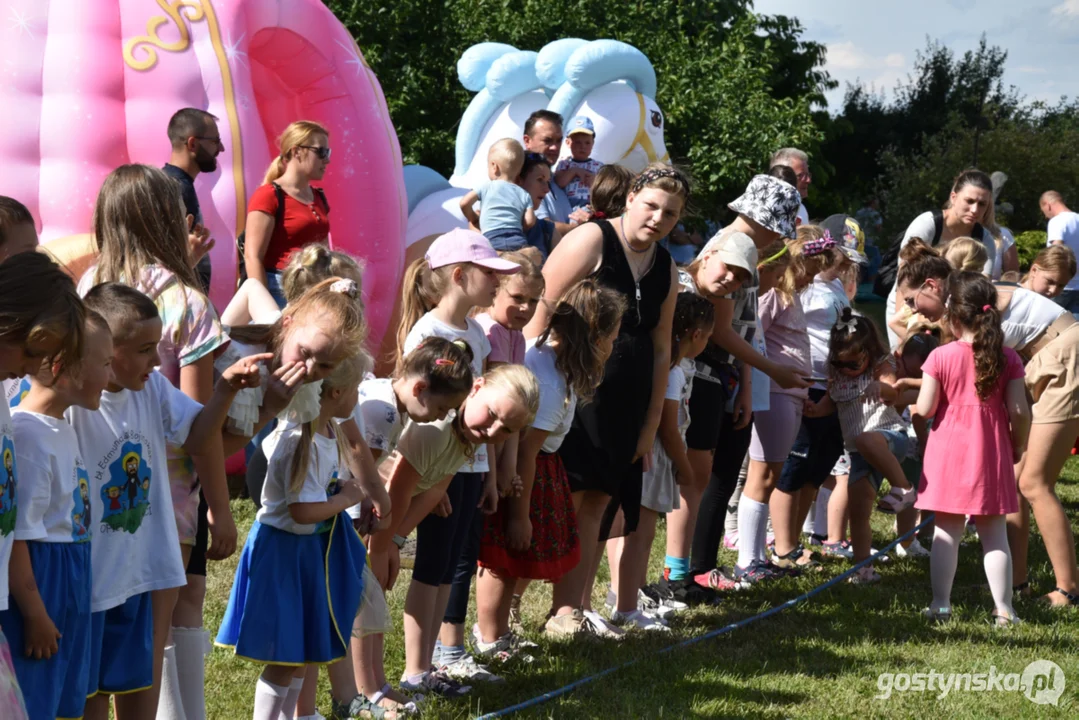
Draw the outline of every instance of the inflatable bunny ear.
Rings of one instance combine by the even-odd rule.
[[[540,88],[541,84],[536,76],[536,52],[520,51],[510,46],[496,43],[483,43],[469,47],[458,62],[458,76],[466,88],[477,92],[461,119],[457,135],[455,154],[455,177],[462,177],[468,173],[471,164],[478,151],[486,152],[483,141],[492,122],[497,120],[499,112],[516,97]],[[520,137],[520,132],[508,130],[506,136]]]
[[[604,163],[619,163],[634,171],[641,171],[648,163],[669,160],[663,137],[664,116],[655,101],[656,75],[649,59],[635,47],[619,41],[606,39],[583,43],[576,41],[555,41],[541,50],[538,64],[543,67],[538,72],[546,86],[556,90],[546,108],[560,114],[568,124],[578,114],[589,116],[595,126],[596,136],[592,157]],[[563,155],[568,155],[568,148],[563,148]]]

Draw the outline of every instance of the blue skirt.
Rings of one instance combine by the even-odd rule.
[[[353,624],[361,603],[366,550],[346,513],[340,513],[328,532],[305,535],[294,534],[255,521],[249,534],[240,558],[226,611],[216,639],[216,645],[233,648],[237,656],[261,663],[293,666],[330,663],[342,658],[347,651]]]
[[[15,674],[23,692],[30,720],[41,718],[81,718],[87,696],[96,690],[90,677],[91,649],[91,618],[90,605],[92,580],[89,542],[69,543],[29,541],[27,546],[35,580],[48,615],[62,636],[57,642],[58,652],[46,661],[27,658],[24,652],[25,623],[13,597],[9,601],[9,609],[0,613],[0,623],[10,643]]]

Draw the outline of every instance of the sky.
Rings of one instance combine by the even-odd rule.
[[[927,36],[939,41],[958,55],[975,47],[984,32],[989,44],[1008,50],[1004,86],[1014,85],[1025,98],[1055,103],[1061,95],[1079,98],[1079,0],[754,0],[754,9],[760,14],[796,16],[805,28],[804,38],[825,44],[828,49],[825,67],[840,86],[827,94],[830,112],[839,112],[848,82],[887,91],[889,98],[896,82],[911,73],[917,52],[925,48]]]

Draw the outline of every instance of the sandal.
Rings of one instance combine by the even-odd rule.
[[[360,694],[361,704],[357,714],[361,717],[367,717],[373,720],[395,720],[399,718],[418,714],[419,710],[415,702],[400,703],[387,696],[392,690],[391,684],[387,683],[370,698]],[[385,699],[389,699],[396,705],[393,707],[384,707],[379,704]]]
[[[1004,614],[997,610],[993,610],[990,614],[990,623],[999,628],[1009,627],[1021,624],[1021,621],[1018,616],[1013,613],[1011,614]]]
[[[1029,580],[1012,586],[1013,588],[1013,596],[1025,599],[1029,599],[1033,594],[1031,589]]]
[[[1079,594],[1071,593],[1057,586],[1054,590],[1046,594],[1042,599],[1053,607],[1070,607],[1079,606]],[[1057,593],[1063,596],[1067,602],[1061,604],[1053,603],[1050,597],[1053,593]]]
[[[893,488],[884,496],[881,499],[877,506],[877,510],[883,513],[894,515],[899,513],[913,506],[916,499],[916,493],[913,489],[907,490],[903,490],[899,488]]]
[[[932,607],[923,609],[922,614],[925,618],[935,623],[944,623],[952,620],[952,612],[951,608],[930,608]]]

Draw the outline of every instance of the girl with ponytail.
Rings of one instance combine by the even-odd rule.
[[[1030,447],[1019,470],[1020,511],[1008,517],[1009,537],[1014,564],[1013,583],[1016,592],[1031,593],[1026,564],[1030,509],[1034,511],[1054,572],[1055,586],[1045,597],[1053,605],[1079,605],[1079,580],[1074,539],[1066,514],[1054,487],[1079,431],[1079,323],[1071,314],[1051,300],[1029,289],[999,284],[994,308],[1000,313],[1003,346],[1014,349],[1026,361],[1025,378],[1027,391],[1033,399]],[[954,270],[938,252],[921,241],[913,240],[903,249],[896,285],[899,300],[934,323],[944,317],[954,287],[948,282]]]
[[[1012,604],[1012,568],[1005,514],[1018,512],[1013,464],[1020,461],[1031,429],[1020,355],[1005,346],[996,289],[983,274],[959,271],[948,280],[948,319],[956,341],[932,351],[922,367],[923,377],[914,418],[936,418],[927,440],[916,508],[935,512],[935,531],[931,554],[932,605],[926,610],[926,617],[939,622],[951,618],[950,595],[967,514],[973,516],[983,548],[985,569],[995,605],[990,617],[997,626],[1018,623]]]

